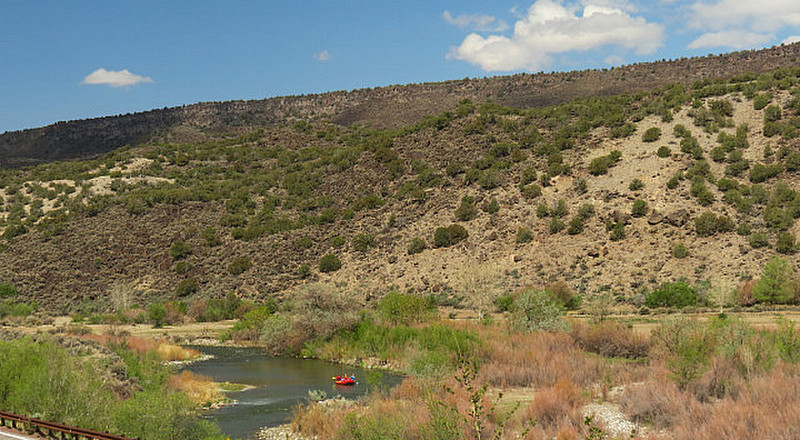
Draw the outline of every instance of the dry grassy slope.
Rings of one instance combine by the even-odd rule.
[[[669,124],[651,116],[637,123],[637,133],[626,139],[610,139],[605,129],[597,129],[588,140],[565,152],[565,161],[574,164],[572,176],[560,176],[535,200],[524,199],[518,188],[518,169],[505,173],[501,187],[486,191],[462,184],[463,174],[449,185],[428,190],[428,201],[423,204],[389,198],[384,208],[359,212],[355,219],[265,237],[249,242],[237,241],[224,233],[222,246],[207,247],[193,230],[218,225],[223,209],[219,203],[189,203],[178,206],[160,205],[143,216],[132,216],[119,207],[71,223],[64,233],[44,241],[33,232],[14,240],[0,256],[1,276],[20,286],[27,296],[49,307],[68,309],[84,299],[104,298],[115,283],[125,283],[146,300],[169,298],[179,281],[189,275],[201,281],[200,296],[220,296],[231,290],[250,298],[285,294],[306,281],[293,274],[298,265],[308,262],[315,270],[311,279],[334,284],[362,299],[372,292],[381,292],[391,285],[423,292],[457,291],[465,275],[487,268],[499,271],[506,290],[564,279],[576,290],[590,296],[608,286],[613,291],[631,295],[644,286],[685,277],[690,280],[709,279],[734,285],[742,274],[758,275],[774,249],[751,249],[745,237],[730,233],[704,238],[696,236],[691,220],[706,209],[738,218],[737,212],[721,201],[721,194],[709,184],[718,199],[710,208],[702,208],[690,194],[688,180],[675,190],[666,190],[666,181],[676,172],[693,164],[691,156],[681,153],[672,128],[679,123],[691,129],[707,153],[716,143],[716,135],[708,135],[694,125],[685,108]],[[485,135],[465,136],[462,129],[469,119],[457,120],[440,133],[420,132],[400,139],[394,148],[407,162],[418,158],[442,170],[453,157],[469,163],[489,147]],[[430,244],[435,228],[453,223],[455,210],[463,194],[477,197],[478,206],[496,196],[502,209],[494,217],[480,210],[476,219],[464,223],[470,238],[452,248],[432,249],[408,256],[406,246],[413,237],[424,237]],[[394,193],[400,184],[386,179],[383,167],[366,152],[359,163],[345,172],[330,174],[319,191],[341,198],[388,187]],[[580,235],[548,234],[548,220],[535,217],[536,205],[543,202],[550,205],[563,198],[571,209],[564,221],[569,221],[582,203],[593,203],[597,212]],[[686,210],[689,223],[676,227],[656,217],[631,219],[625,240],[612,242],[603,222],[614,210],[629,213],[634,198],[642,198],[662,216]],[[727,96],[735,105],[734,122],[750,124],[750,148],[744,152],[747,159],[760,159],[765,145],[777,145],[760,134],[764,111],[753,111],[752,101],[736,96]],[[176,275],[168,250],[171,243],[184,236],[195,250],[188,260],[192,268],[188,275]],[[330,240],[338,235],[350,238],[363,231],[377,235],[378,246],[362,254],[346,247],[334,250]],[[622,160],[604,176],[590,176],[587,171],[588,162],[615,149],[622,151]],[[330,251],[342,255],[343,269],[332,274],[319,274],[315,267],[320,257]],[[250,256],[254,267],[238,277],[227,273],[226,266],[238,256]],[[262,143],[302,146],[303,140],[286,133],[268,134]],[[653,125],[664,133],[659,142],[643,143],[640,134]],[[515,235],[519,227],[532,228],[535,238],[531,243],[515,244]],[[678,240],[686,244],[691,255],[683,259],[672,258],[671,249]],[[574,179],[587,178],[589,191],[579,196],[573,189]],[[299,237],[310,237],[315,244],[309,249],[297,249],[294,244]],[[672,158],[658,158],[655,153],[660,145],[669,145],[673,151]],[[637,177],[645,183],[645,189],[631,192],[627,185]],[[711,162],[714,175],[723,176],[723,165]],[[774,102],[786,103],[789,93],[780,93]],[[541,158],[528,161],[544,168]],[[393,227],[388,226],[391,215],[397,218]],[[797,189],[797,180],[789,181]]]

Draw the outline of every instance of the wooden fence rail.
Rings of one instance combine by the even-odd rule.
[[[116,435],[61,424],[42,420],[8,412],[0,411],[0,426],[7,427],[17,430],[39,434],[52,438],[65,440],[69,439],[76,440],[80,439],[93,440],[138,440]]]

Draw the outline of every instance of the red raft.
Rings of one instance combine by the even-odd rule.
[[[351,386],[356,384],[355,377],[351,375],[352,376],[343,376],[337,375],[333,377],[332,378],[332,379],[336,385],[340,385]]]

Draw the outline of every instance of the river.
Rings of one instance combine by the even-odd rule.
[[[340,365],[313,359],[300,359],[268,356],[259,348],[211,347],[191,347],[213,356],[213,358],[188,365],[185,369],[197,374],[208,376],[214,381],[244,384],[255,388],[226,394],[237,402],[208,412],[204,415],[218,424],[222,432],[232,438],[249,439],[262,427],[275,426],[288,422],[293,408],[298,404],[308,402],[308,391],[313,390],[323,390],[329,398],[339,396],[352,399],[365,395],[374,387],[391,387],[402,381],[399,376]],[[358,382],[354,387],[335,386],[330,378],[335,374],[354,374]]]

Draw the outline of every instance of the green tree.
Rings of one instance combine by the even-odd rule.
[[[755,300],[761,303],[775,303],[780,304],[789,302],[794,300],[797,289],[797,283],[794,277],[794,269],[786,259],[776,256],[768,261],[764,268],[764,272],[762,276],[757,282],[753,290],[753,296]]]
[[[167,311],[166,307],[161,303],[152,303],[148,308],[148,317],[151,322],[155,328],[159,328],[163,326],[165,322]]]

